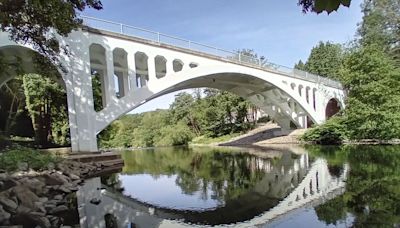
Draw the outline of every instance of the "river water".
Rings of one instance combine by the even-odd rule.
[[[280,146],[267,148],[178,147],[174,147],[129,151],[122,152],[125,165],[122,172],[86,181],[77,194],[80,222],[82,227],[187,227],[200,226],[259,227],[371,227],[400,227],[400,146],[346,146],[342,147],[294,146]]]

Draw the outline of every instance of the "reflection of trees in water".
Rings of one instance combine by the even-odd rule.
[[[349,146],[336,149],[336,156],[328,155],[328,163],[330,156],[336,163],[339,157],[342,158],[342,162],[348,162],[350,166],[350,172],[347,179],[346,192],[342,195],[316,208],[319,219],[324,221],[328,224],[336,224],[337,222],[346,218],[346,213],[350,213],[355,217],[353,226],[358,227],[376,226],[393,227],[398,226],[400,222],[400,146]],[[324,150],[320,148],[318,154],[324,154]]]
[[[123,172],[127,174],[136,174],[145,173],[150,174],[156,177],[162,175],[177,175],[176,183],[182,190],[186,194],[191,195],[200,192],[203,199],[207,199],[209,196],[213,199],[220,200],[232,199],[237,197],[247,190],[251,188],[264,177],[266,172],[271,172],[273,164],[272,160],[267,158],[261,158],[247,153],[235,152],[231,150],[226,151],[219,149],[198,150],[183,148],[164,148],[161,150],[149,150],[130,152],[124,153],[125,167]]]
[[[101,183],[118,191],[122,191],[123,190],[122,183],[119,178],[118,174],[116,173],[112,173],[114,174],[105,175],[101,176]]]

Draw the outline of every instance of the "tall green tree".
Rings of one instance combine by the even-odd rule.
[[[304,65],[300,62],[294,67],[297,69],[304,70],[317,75],[334,79],[338,79],[338,72],[340,68],[342,62],[343,56],[343,51],[341,45],[328,42],[319,42],[319,44],[312,48],[310,55]]]
[[[398,65],[400,65],[400,0],[365,0],[363,4],[362,3],[363,20],[359,27],[358,32],[360,39],[360,44],[364,46],[372,45],[378,45],[382,48],[394,58],[396,59]]]
[[[53,81],[46,77],[36,74],[28,74],[23,76],[23,86],[26,103],[26,107],[32,120],[32,124],[35,132],[35,140],[38,145],[46,146],[52,143],[64,145],[68,143],[67,137],[69,133],[68,116],[66,102],[66,95],[64,90],[58,83]]]
[[[369,45],[351,53],[345,60],[343,69],[341,71],[342,82],[348,91],[348,97],[346,109],[344,112],[347,126],[350,131],[350,137],[357,139],[369,138],[386,139],[400,138],[400,70],[395,64],[393,60],[381,49],[379,45]]]

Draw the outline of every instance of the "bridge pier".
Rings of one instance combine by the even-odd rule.
[[[92,87],[92,79],[89,52],[78,48],[76,49],[70,49],[75,56],[79,56],[79,58],[74,58],[70,56],[64,56],[62,61],[64,65],[68,70],[68,72],[62,74],[66,86],[68,110],[71,142],[71,148],[73,152],[98,152],[97,141],[97,134],[95,124],[96,113],[94,109],[94,103]],[[87,40],[82,39],[82,43]],[[106,74],[104,78],[108,78]]]

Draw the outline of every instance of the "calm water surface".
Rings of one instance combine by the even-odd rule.
[[[125,165],[121,173],[89,180],[78,192],[78,207],[82,227],[95,227],[105,223],[107,227],[164,227],[221,226],[228,225],[242,227],[364,227],[399,227],[400,221],[400,146],[387,146],[305,147],[296,147],[251,148],[250,149],[194,147],[162,148],[122,152]]]

